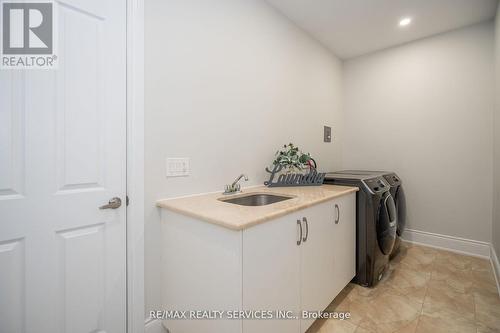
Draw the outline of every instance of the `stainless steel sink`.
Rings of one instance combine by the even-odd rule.
[[[262,206],[271,204],[279,202],[286,200],[292,199],[293,197],[284,196],[280,195],[268,194],[247,194],[249,195],[244,195],[232,198],[228,198],[218,199],[221,201],[233,204],[245,206]]]

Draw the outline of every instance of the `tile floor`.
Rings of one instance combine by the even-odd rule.
[[[390,270],[376,288],[369,289],[353,284],[347,286],[328,308],[329,311],[350,312],[352,317],[343,321],[336,319],[320,320],[315,322],[307,333],[445,333],[483,333],[500,332],[500,300],[490,262],[486,260],[416,245],[404,243],[400,253],[391,263]]]

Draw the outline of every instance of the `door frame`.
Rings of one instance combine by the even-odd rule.
[[[145,329],[144,320],[145,303],[144,274],[144,0],[126,0],[127,12],[127,69],[127,181],[127,196],[130,202],[126,210],[126,234],[127,244],[126,248],[127,266],[127,275],[126,279],[127,291],[127,333],[143,333]]]

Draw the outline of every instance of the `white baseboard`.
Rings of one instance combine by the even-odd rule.
[[[493,271],[497,286],[497,289],[500,296],[500,263],[497,254],[492,244],[490,250],[491,255],[490,253],[491,258],[490,259]]]
[[[145,333],[167,333],[167,332],[162,324],[161,320],[155,319],[146,319],[145,324]]]
[[[403,240],[414,243],[458,253],[489,259],[490,259],[490,243],[478,241],[456,237],[409,229],[406,229],[403,234]]]

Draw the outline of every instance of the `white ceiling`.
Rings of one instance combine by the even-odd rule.
[[[492,19],[496,12],[497,0],[266,0],[274,7],[280,11],[302,28],[333,51],[338,56],[343,59],[350,58],[407,42],[451,30]],[[408,26],[403,28],[399,27],[399,20],[404,17],[412,17],[412,23]]]

